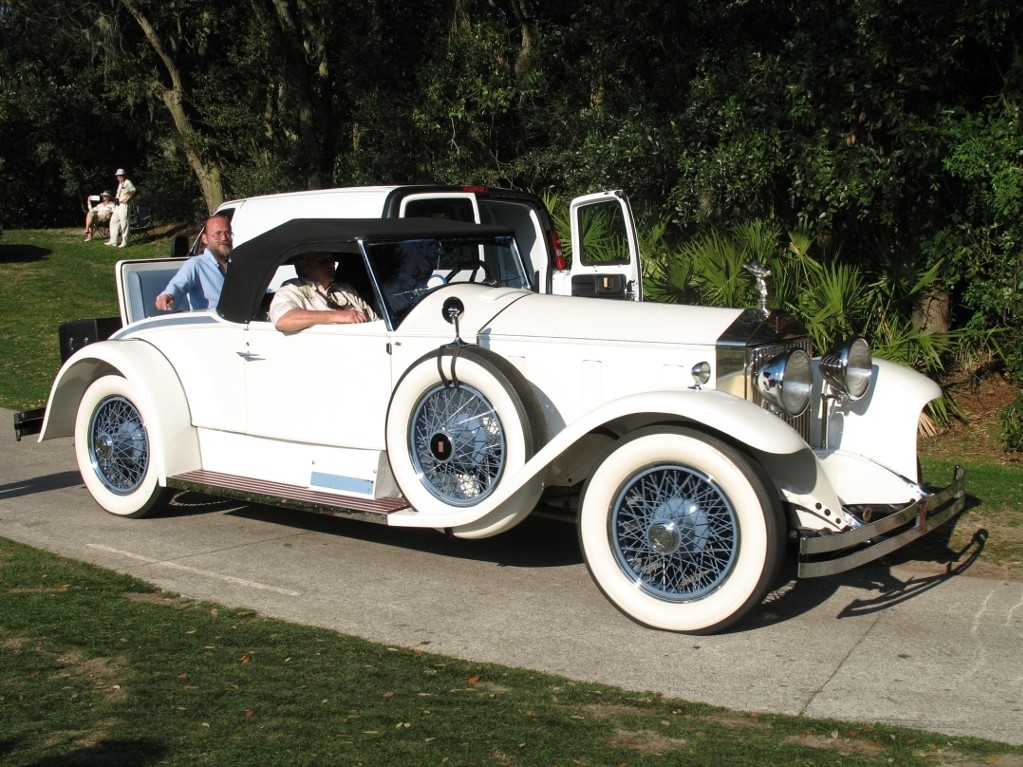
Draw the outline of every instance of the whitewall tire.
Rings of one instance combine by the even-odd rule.
[[[778,497],[762,469],[736,449],[721,440],[692,429],[651,427],[631,435],[609,451],[585,485],[579,522],[580,544],[592,578],[612,603],[636,622],[658,629],[691,633],[707,633],[724,629],[762,601],[777,575],[784,553],[784,520]]]
[[[135,389],[127,379],[114,375],[109,375],[96,380],[88,387],[80,403],[75,425],[75,449],[81,475],[86,486],[98,504],[112,514],[128,517],[143,517],[165,498],[166,489],[159,486],[157,473],[153,464],[153,447],[147,427],[147,417],[139,404],[140,400]]]
[[[442,506],[465,508],[475,506],[491,495],[505,478],[513,474],[529,460],[546,440],[545,422],[533,392],[519,370],[494,352],[474,346],[458,347],[448,346],[426,355],[413,364],[397,384],[387,411],[386,438],[388,456],[397,484],[414,509],[436,509]]]

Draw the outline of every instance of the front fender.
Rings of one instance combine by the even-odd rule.
[[[60,370],[51,389],[39,441],[74,435],[76,417],[83,394],[94,381],[106,375],[119,375],[136,383],[141,400],[138,404],[144,413],[157,415],[145,424],[153,446],[153,459],[163,485],[167,476],[199,468],[201,464],[197,433],[192,425],[189,406],[179,379],[167,359],[153,346],[142,340],[128,339],[93,343],[83,348],[67,360]]]
[[[799,434],[783,421],[760,407],[732,395],[709,389],[649,392],[626,396],[603,404],[563,428],[516,473],[483,502],[471,508],[453,511],[449,507],[419,508],[390,515],[388,522],[393,525],[449,528],[462,537],[485,537],[507,529],[531,511],[538,483],[546,484],[552,475],[565,474],[565,469],[556,464],[581,464],[587,469],[599,447],[591,437],[596,432],[627,433],[650,424],[687,422],[702,425],[746,445],[753,453],[789,455],[808,449]],[[578,451],[587,453],[588,459],[581,461],[571,454]]]
[[[829,449],[862,455],[905,477],[917,477],[917,435],[920,412],[927,403],[943,396],[940,386],[926,376],[910,368],[882,359],[874,359],[873,380],[866,396],[857,401],[839,401],[831,412],[828,424],[828,445]],[[811,439],[816,445],[820,439],[819,421],[815,420]]]

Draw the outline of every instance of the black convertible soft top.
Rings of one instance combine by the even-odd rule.
[[[505,227],[429,218],[373,219],[294,219],[253,238],[233,250],[218,308],[219,315],[232,322],[246,322],[251,319],[278,267],[296,254],[316,250],[340,251],[359,241],[387,241],[416,239],[483,238],[514,235],[514,230]]]

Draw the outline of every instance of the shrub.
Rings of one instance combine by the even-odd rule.
[[[1001,416],[1002,429],[1001,438],[1002,447],[1008,452],[1023,452],[1023,390],[1017,394],[1014,401],[1002,409]]]

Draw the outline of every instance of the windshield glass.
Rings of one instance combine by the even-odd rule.
[[[531,285],[513,237],[502,236],[482,239],[455,238],[451,239],[428,238],[397,241],[364,243],[370,263],[395,326],[413,306],[429,292],[446,285],[464,283],[484,284],[491,286],[530,289]]]

